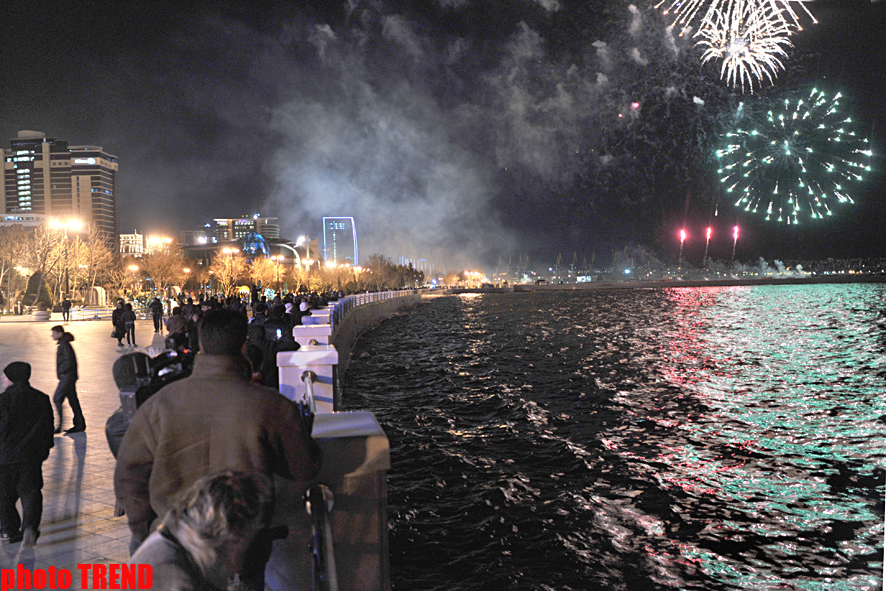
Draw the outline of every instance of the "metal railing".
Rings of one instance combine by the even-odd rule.
[[[338,591],[337,573],[329,513],[334,505],[332,489],[322,484],[318,484],[311,487],[306,494],[305,499],[306,510],[311,517],[312,525],[312,538],[311,547],[312,557],[313,587],[314,591]]]
[[[317,376],[313,371],[305,371],[301,377],[302,381],[305,385],[305,398],[304,403],[306,407],[303,412],[308,412],[312,416],[316,414],[316,408],[313,387],[313,383]]]
[[[403,290],[380,292],[363,293],[351,295],[338,300],[330,317],[330,323],[333,329],[342,321],[347,314],[357,307],[368,304],[416,294],[418,290],[412,289],[405,289]]]
[[[333,494],[330,488],[323,484],[316,484],[309,489],[305,496],[305,506],[307,513],[311,516],[312,526],[312,540],[311,545],[312,557],[313,587],[314,591],[338,591],[337,574],[331,527],[329,519],[329,514],[333,506]],[[309,370],[302,373],[301,379],[305,386],[305,394],[303,402],[298,403],[303,418],[310,416],[311,423],[315,412],[313,384],[317,377],[315,373]]]

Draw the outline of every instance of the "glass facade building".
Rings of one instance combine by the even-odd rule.
[[[345,264],[355,266],[359,264],[357,236],[354,217],[323,217],[323,255],[326,263]]]
[[[0,187],[0,202],[4,214],[41,214],[51,219],[77,219],[102,231],[110,246],[117,243],[116,193],[117,157],[106,153],[101,146],[69,146],[69,142],[46,137],[45,133],[34,131],[21,131],[11,142],[11,149],[3,149],[3,181]]]
[[[280,229],[276,218],[267,218],[257,215],[249,217],[245,216],[241,218],[217,218],[213,220],[212,235],[213,242],[222,242],[242,239],[249,233],[256,232],[269,239],[278,239],[280,235]]]

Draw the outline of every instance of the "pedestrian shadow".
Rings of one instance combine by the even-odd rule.
[[[70,514],[74,516],[75,520],[79,521],[82,492],[88,437],[86,432],[80,432],[67,435],[73,442],[74,457],[70,459],[74,460],[75,469],[71,474],[65,484],[65,511],[70,510]],[[64,446],[61,451],[64,455],[67,452],[68,446]],[[67,459],[63,456],[61,460]]]

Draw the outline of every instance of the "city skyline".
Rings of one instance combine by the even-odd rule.
[[[138,227],[145,232],[197,230],[209,213],[232,218],[247,210],[279,215],[281,235],[295,235],[344,210],[361,221],[361,251],[394,257],[413,252],[453,267],[495,263],[500,258],[608,257],[612,250],[636,245],[677,260],[681,226],[690,229],[685,248],[690,259],[702,259],[704,227],[714,226],[710,256],[728,260],[733,245],[729,235],[734,224],[742,226],[739,259],[883,255],[884,245],[876,238],[886,219],[882,148],[886,120],[881,94],[884,78],[883,56],[886,3],[809,2],[819,24],[804,23],[774,83],[744,94],[721,83],[716,65],[702,65],[690,39],[677,37],[651,3],[601,2],[386,2],[372,5],[274,2],[258,6],[182,7],[159,3],[139,6],[108,4],[112,9],[83,16],[72,8],[45,2],[16,7],[2,26],[7,39],[0,73],[5,81],[0,128],[11,139],[21,129],[39,129],[51,136],[102,146],[120,157],[119,230]],[[735,208],[719,191],[712,159],[723,117],[814,82],[845,94],[848,107],[872,142],[872,172],[852,206],[835,208],[830,218],[789,228],[768,224]],[[69,30],[106,30],[107,38],[86,35],[64,51],[77,63],[91,65],[71,72],[49,43]]]
[[[109,243],[117,242],[117,158],[97,145],[72,145],[68,140],[49,137],[42,131],[22,130],[10,142],[10,147],[0,151],[3,161],[3,181],[0,187],[0,207],[6,219],[38,214],[50,223],[63,224],[66,237],[69,232],[87,232],[90,225],[99,230]]]

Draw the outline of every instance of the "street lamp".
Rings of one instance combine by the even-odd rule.
[[[303,235],[297,239],[296,246],[300,246],[305,245],[305,259],[310,259],[310,239],[308,235]]]
[[[148,250],[147,254],[154,254],[163,250],[168,250],[172,242],[172,238],[161,236],[151,236],[146,239]]]
[[[276,256],[271,256],[271,260],[276,263],[276,279],[275,283],[277,291],[281,290],[280,289],[279,280],[279,268],[281,263],[286,259],[281,255],[274,255]]]
[[[70,218],[66,220],[52,219],[49,223],[50,227],[56,229],[63,229],[64,231],[63,239],[65,244],[64,255],[65,253],[65,293],[67,294],[69,290],[68,256],[68,231],[69,227],[73,231],[78,232],[82,231],[83,223],[80,219]]]
[[[131,265],[127,268],[132,272],[133,276],[134,285],[133,289],[134,295],[137,290],[138,288],[138,282],[136,277],[136,273],[139,269],[140,268],[136,265]]]

